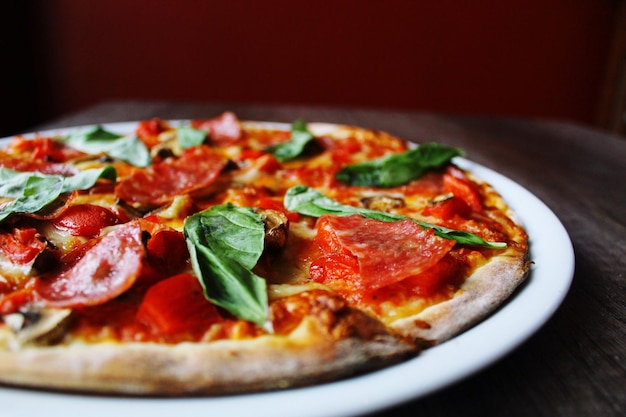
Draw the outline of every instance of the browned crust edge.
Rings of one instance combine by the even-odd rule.
[[[490,259],[488,263],[477,269],[464,283],[457,293],[449,300],[429,307],[417,314],[396,321],[390,324],[391,328],[426,345],[439,344],[455,336],[473,326],[491,314],[506,302],[523,282],[527,279],[531,263],[528,259],[528,252],[524,249],[511,247],[502,254]]]
[[[268,335],[253,339],[215,341],[208,343],[184,343],[173,345],[150,343],[73,343],[66,345],[25,347],[14,351],[0,350],[0,383],[28,387],[109,394],[174,396],[221,395],[272,390],[316,384],[382,368],[402,361],[416,354],[418,349],[415,345],[388,333],[373,319],[355,310],[340,320],[338,335],[336,326],[329,328],[322,318],[307,316],[296,329],[286,336]]]

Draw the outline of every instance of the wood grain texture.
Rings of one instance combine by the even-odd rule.
[[[546,203],[562,221],[572,240],[576,256],[576,269],[572,287],[563,304],[545,326],[511,354],[485,370],[434,394],[371,416],[501,416],[505,417],[550,416],[624,416],[626,412],[626,142],[622,138],[574,124],[538,120],[496,119],[354,109],[224,104],[149,102],[109,102],[49,123],[45,128],[142,119],[154,117],[173,118],[211,117],[225,110],[234,110],[242,119],[265,120],[289,122],[297,118],[313,121],[348,123],[382,130],[413,141],[439,141],[465,149],[469,158],[501,173],[522,185]]]

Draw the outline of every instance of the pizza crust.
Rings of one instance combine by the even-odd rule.
[[[530,267],[526,251],[515,248],[510,248],[505,253],[493,258],[486,264],[475,271],[464,283],[453,298],[427,308],[419,313],[390,323],[390,327],[404,335],[413,339],[424,346],[439,344],[466,330],[491,314],[507,300],[527,277]]]
[[[0,383],[58,390],[135,395],[185,396],[194,395],[219,395],[287,388],[315,384],[381,368],[404,360],[417,353],[417,346],[387,332],[378,321],[354,309],[342,308],[332,317],[306,316],[295,329],[285,336],[269,335],[253,339],[225,340],[206,343],[183,343],[171,345],[152,343],[120,343],[110,342],[94,344],[74,343],[49,346],[32,346],[13,351],[0,351]],[[329,297],[321,296],[320,303]]]

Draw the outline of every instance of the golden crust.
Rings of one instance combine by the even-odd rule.
[[[439,344],[469,328],[492,313],[504,303],[527,277],[529,269],[529,264],[525,250],[511,249],[505,253],[490,259],[488,263],[479,268],[467,279],[453,298],[429,307],[417,314],[390,323],[391,328],[425,345]]]
[[[418,352],[415,345],[389,333],[378,321],[357,310],[345,306],[343,302],[321,292],[316,297],[316,302],[332,304],[323,314],[307,315],[288,335],[267,335],[256,338],[239,340],[222,340],[206,343],[183,343],[171,345],[154,343],[121,343],[109,342],[94,344],[79,343],[51,346],[32,346],[13,351],[0,351],[0,383],[67,390],[138,395],[218,395],[285,388],[319,383],[377,369],[404,360]]]

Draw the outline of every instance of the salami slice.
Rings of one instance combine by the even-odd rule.
[[[240,122],[235,114],[231,112],[225,112],[221,115],[211,119],[200,119],[192,120],[191,125],[195,128],[207,131],[212,142],[222,144],[228,144],[238,140],[242,135],[242,131]]]
[[[324,216],[318,220],[318,245],[321,239],[325,239],[328,243],[320,245],[323,251],[340,251],[346,252],[356,257],[358,262],[362,289],[372,290],[386,286],[422,272],[433,266],[451,250],[455,242],[434,235],[433,230],[425,230],[411,220],[392,222],[386,222],[365,218],[359,215],[346,216],[348,217]],[[320,227],[323,231],[320,235]]]
[[[36,295],[47,307],[70,308],[101,304],[116,297],[124,292],[133,285],[140,273],[144,254],[144,247],[141,239],[142,231],[138,222],[131,222],[119,226],[101,238],[81,256],[78,260],[59,272],[43,277],[37,281],[35,288]]]
[[[115,190],[116,195],[128,203],[137,206],[157,206],[167,203],[175,196],[203,189],[212,184],[218,177],[227,162],[226,158],[215,153],[208,146],[198,146],[186,150],[179,158],[169,158],[160,163],[156,163],[147,168],[139,170],[118,184]]]

